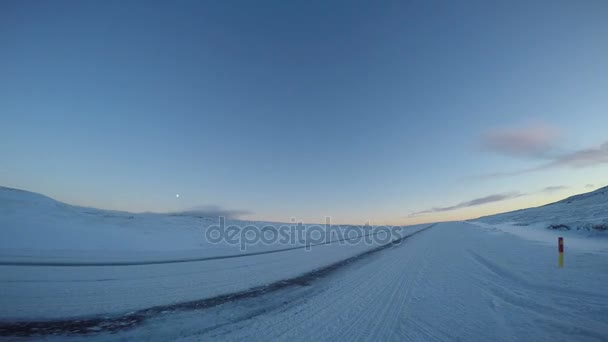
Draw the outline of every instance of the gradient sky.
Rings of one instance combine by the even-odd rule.
[[[608,184],[608,1],[225,1],[0,1],[0,185],[35,191],[72,204],[132,211],[172,211],[212,205],[227,210],[247,210],[243,218],[287,221],[290,217],[321,223],[328,214],[334,222],[396,224],[466,218],[541,204]]]

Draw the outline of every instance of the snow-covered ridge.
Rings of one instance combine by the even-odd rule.
[[[35,193],[0,187],[0,293],[3,293],[0,314],[0,320],[43,320],[102,315],[119,315],[146,308],[184,303],[235,293],[297,277],[368,252],[388,243],[377,240],[341,244],[337,242],[314,244],[309,251],[302,240],[252,245],[243,251],[238,244],[214,243],[205,237],[205,230],[218,223],[217,218],[183,214],[138,214],[72,206]],[[268,227],[273,223],[227,220],[225,225]],[[409,236],[424,229],[430,225],[395,228],[394,233]],[[331,226],[338,229],[356,228],[351,226]]]
[[[36,193],[4,187],[0,187],[0,263],[12,263],[97,264],[101,263],[114,264],[169,262],[204,259],[256,253],[293,248],[305,244],[299,242],[283,244],[253,244],[243,251],[238,244],[212,243],[206,238],[205,233],[210,227],[219,224],[219,218],[188,212],[162,214],[160,213],[135,213],[88,208],[66,204]],[[289,225],[269,222],[234,220],[226,220],[225,225],[243,227],[252,225],[258,227]],[[350,229],[351,226],[334,225],[331,229]]]
[[[200,249],[202,241],[201,228],[213,224],[210,220],[190,217],[173,217],[169,215],[145,213],[139,214],[74,206],[60,202],[39,194],[0,186],[0,259],[19,257],[36,258],[56,258],[70,255],[76,258],[94,258],[101,255],[109,257],[136,257],[140,254],[152,251],[162,253]]]
[[[478,218],[475,221],[491,224],[509,224],[521,226],[536,225],[540,225],[546,228],[570,230],[579,230],[603,232],[608,229],[608,186],[607,186],[591,192],[577,195],[552,203],[538,207],[525,209]]]

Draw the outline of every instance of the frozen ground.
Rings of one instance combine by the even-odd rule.
[[[404,240],[395,245],[327,244],[278,252],[199,261],[164,264],[109,266],[34,266],[25,264],[0,266],[0,338],[63,340],[67,337],[95,341],[148,340],[158,341],[257,340],[310,341],[394,340],[431,341],[607,341],[608,330],[608,242],[601,232],[586,233],[545,229],[541,226],[527,226],[476,221],[407,227],[399,231]],[[557,268],[557,236],[565,236],[565,267]],[[73,252],[65,252],[66,243],[61,245],[61,260],[78,261]],[[3,205],[2,210],[14,212],[10,222],[18,218],[19,206]],[[174,257],[178,247],[194,242],[174,243],[164,256]],[[143,247],[140,255],[121,255],[123,261],[146,255]],[[20,260],[41,261],[22,252]],[[240,252],[225,245],[220,253]],[[196,255],[220,255],[194,249]],[[263,246],[264,250],[275,250],[281,246]],[[3,234],[9,221],[1,221]],[[4,260],[15,261],[7,252]],[[48,247],[39,256],[54,251]],[[28,242],[19,241],[16,245],[24,247]],[[102,249],[94,258],[104,257]],[[158,224],[157,229],[161,231],[167,227]],[[136,237],[138,232],[126,231]]]
[[[538,207],[519,210],[480,218],[474,221],[482,222],[494,225],[501,224],[508,224],[520,226],[530,226],[555,229],[560,230],[576,230],[591,236],[594,235],[600,237],[607,234],[594,234],[597,233],[602,233],[608,229],[608,186],[590,192],[573,196],[557,202]]]
[[[242,250],[240,244],[210,243],[203,232],[214,224],[218,224],[217,220],[194,215],[154,214],[132,214],[71,206],[35,193],[0,187],[0,291],[0,319],[6,321],[50,320],[96,316],[121,315],[145,308],[172,305],[236,292],[294,277],[362,253],[389,241],[391,236],[368,244],[358,243],[357,236],[375,234],[374,227],[355,228],[348,226],[331,226],[338,230],[356,233],[342,236],[329,236],[331,244],[318,241],[307,250],[304,238],[296,236],[295,241],[253,244]],[[396,237],[414,232],[425,226],[413,226],[394,230]],[[229,221],[225,224],[243,226],[254,224],[258,227],[272,223]]]
[[[202,217],[192,213],[159,214],[149,213],[138,214],[74,206],[59,202],[42,195],[22,190],[0,187],[0,264],[53,264],[57,265],[70,264],[95,265],[141,263],[159,263],[175,261],[196,260],[262,252],[288,248],[304,244],[297,241],[292,244],[282,244],[278,243],[249,245],[244,251],[239,245],[223,243],[209,243],[205,238],[205,231],[210,227],[219,224],[218,218]],[[243,227],[252,224],[258,227],[269,225],[275,227],[294,223],[281,224],[265,222],[226,220],[225,227],[233,225]],[[336,230],[348,230],[352,226],[331,226]]]

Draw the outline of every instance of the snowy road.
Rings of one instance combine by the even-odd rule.
[[[364,260],[314,285],[267,299],[259,298],[247,303],[234,303],[209,312],[184,314],[180,316],[163,318],[124,336],[150,337],[161,336],[190,341],[212,338],[227,340],[268,340],[275,339],[287,341],[313,340],[320,341],[384,340],[403,341],[443,341],[464,340],[468,341],[515,340],[553,341],[576,340],[605,341],[608,335],[608,294],[605,287],[589,286],[593,284],[607,284],[608,254],[594,255],[595,261],[584,253],[569,253],[567,268],[556,268],[555,248],[528,242],[506,234],[489,232],[465,223],[442,224],[411,238],[401,246],[385,250],[375,257]]]
[[[8,265],[0,266],[0,321],[43,321],[96,316],[114,316],[153,307],[170,306],[239,292],[299,276],[379,247],[379,243],[368,244],[361,242],[353,244],[327,244],[315,246],[309,251],[303,248],[290,249],[277,252],[208,260],[197,262],[154,264],[116,267],[112,266],[79,266],[73,267]],[[422,225],[403,228],[399,234],[408,235],[429,226]]]
[[[134,328],[115,332],[85,335],[92,340],[170,340],[193,341],[216,339],[223,340],[343,341],[362,340],[380,340],[449,341],[456,340],[479,341],[497,340],[502,341],[528,340],[541,341],[606,341],[608,331],[608,250],[592,253],[566,249],[566,268],[557,269],[555,246],[527,240],[504,232],[463,223],[446,223],[412,236],[401,244],[357,260],[325,276],[267,293],[197,310],[181,310],[159,313]],[[46,337],[52,339],[60,339],[66,336]]]

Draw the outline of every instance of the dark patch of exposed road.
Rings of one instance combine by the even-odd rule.
[[[314,281],[334,273],[347,265],[377,253],[385,249],[399,245],[408,238],[435,226],[434,223],[425,228],[381,246],[327,266],[296,277],[253,288],[239,292],[193,301],[153,307],[141,310],[121,316],[113,317],[97,317],[78,319],[28,322],[0,322],[0,336],[16,336],[25,337],[51,335],[65,335],[69,334],[78,335],[94,334],[104,332],[110,333],[132,328],[157,315],[175,311],[198,310],[214,307],[223,304],[240,300],[258,297],[291,287],[297,287],[308,286]]]

